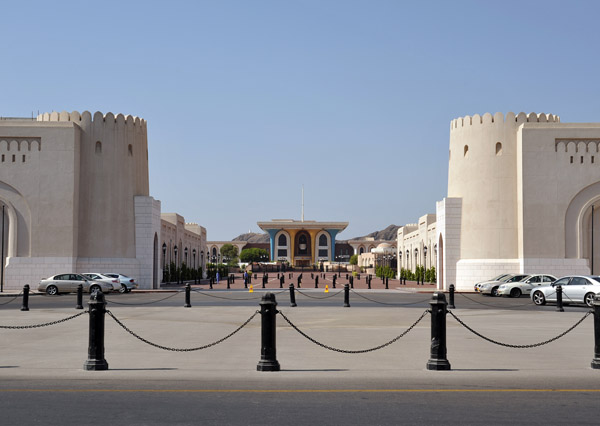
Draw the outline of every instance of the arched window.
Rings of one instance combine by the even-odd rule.
[[[464,157],[467,157],[468,155],[469,148],[468,145],[465,145],[464,148]]]
[[[322,234],[319,238],[319,246],[327,246],[327,238],[326,236]]]
[[[301,235],[299,238],[299,243],[302,244],[307,244],[307,239],[305,235]]]
[[[102,152],[102,145],[100,141],[97,141],[95,147],[95,153],[97,154],[101,154]]]
[[[496,145],[496,156],[501,156],[502,154],[502,144],[501,142],[497,142]]]
[[[360,247],[359,252],[359,254],[363,254],[364,252],[364,247]]]
[[[281,246],[287,246],[287,239],[285,235],[283,234],[281,234],[278,239],[278,245]]]
[[[133,156],[133,153],[132,146],[130,143],[128,146],[128,154],[129,156]]]

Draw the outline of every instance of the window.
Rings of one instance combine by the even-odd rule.
[[[287,257],[287,249],[278,249],[277,256],[280,257]]]
[[[102,150],[102,145],[100,141],[97,141],[95,147],[95,153],[97,154],[101,154]]]
[[[133,156],[133,153],[132,146],[130,143],[128,146],[128,154],[129,156]]]
[[[570,282],[569,285],[587,285],[589,284],[587,280],[588,279],[586,279],[582,277],[573,277]]]
[[[327,246],[327,238],[326,236],[322,234],[319,238],[319,246]]]
[[[569,279],[571,278],[563,278],[558,280],[553,284],[563,286],[568,285]]]
[[[464,157],[466,158],[468,157],[468,153],[469,149],[468,145],[465,145],[464,148]]]
[[[281,234],[278,239],[278,245],[281,246],[287,246],[287,239],[285,235]]]
[[[502,154],[502,144],[501,142],[497,142],[496,145],[496,156],[501,156]]]
[[[26,155],[22,155],[22,162],[25,162],[26,160]]]
[[[327,257],[328,255],[328,250],[326,249],[319,249],[318,254],[319,257]]]

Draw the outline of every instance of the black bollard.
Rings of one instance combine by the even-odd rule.
[[[371,289],[371,282],[368,276],[366,279],[366,281],[368,289]]]
[[[336,286],[336,283],[337,275],[334,274],[333,278],[332,282],[333,280],[333,284],[332,285],[335,290]]]
[[[343,307],[350,307],[349,300],[349,286],[350,285],[346,284],[344,286],[344,303]]]
[[[229,275],[227,278],[227,289],[230,289],[230,283],[231,279]]]
[[[349,278],[350,287],[353,289],[354,287],[353,283],[354,279],[354,278],[355,277],[351,276]]]
[[[277,274],[277,279],[280,279],[280,273]]]
[[[406,277],[404,277],[403,281],[403,285],[406,285]]]
[[[209,280],[209,288],[212,289],[213,289],[213,280],[212,276]]]
[[[596,295],[593,302],[594,324],[594,338],[595,342],[594,349],[594,358],[591,363],[591,367],[594,369],[600,369],[600,295]]]
[[[104,340],[106,304],[104,295],[100,290],[92,294],[88,302],[89,308],[89,335],[88,358],[84,364],[84,370],[95,371],[108,370],[108,364],[104,357]]]
[[[190,298],[190,293],[191,287],[189,283],[187,283],[185,287],[185,302],[184,306],[185,308],[189,308],[191,307]]]
[[[301,288],[301,276],[298,276],[297,281],[297,287],[300,288]]]
[[[254,279],[257,279],[257,273],[254,274]]]
[[[261,309],[261,358],[257,366],[257,371],[280,371],[280,365],[276,358],[276,326],[277,304],[274,293],[266,293],[262,298],[260,303]]]
[[[314,279],[314,273],[311,273],[311,279]]]
[[[428,370],[451,370],[450,364],[446,357],[447,356],[446,339],[446,325],[447,303],[443,292],[435,291],[430,302],[431,308],[431,343],[430,358],[426,366]]]
[[[280,281],[280,288],[283,288],[284,281],[284,277],[283,275],[280,277],[278,277]]]
[[[557,304],[556,311],[559,312],[564,312],[562,296],[562,287],[561,285],[557,285],[556,288]]]
[[[83,309],[82,303],[83,295],[83,285],[81,284],[79,284],[77,288],[77,300],[76,309]]]
[[[385,289],[389,289],[389,284],[388,286],[389,281],[389,277],[386,277],[384,278],[385,282]]]
[[[23,288],[22,306],[20,310],[23,311],[29,311],[28,303],[29,299],[29,294],[30,286],[26,283]]]
[[[349,278],[349,274],[346,274],[346,280],[350,279]]]
[[[318,288],[319,277],[317,275],[315,278],[315,288]]]
[[[295,298],[295,292],[294,285],[292,284],[289,285],[290,299],[290,307],[295,307],[297,306]]]
[[[455,309],[454,298],[455,288],[454,284],[450,284],[449,289],[449,305],[448,307],[452,309]]]

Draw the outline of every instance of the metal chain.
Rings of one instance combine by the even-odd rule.
[[[189,352],[201,350],[214,346],[226,340],[231,337],[238,332],[254,319],[254,317],[261,312],[257,310],[253,315],[240,326],[235,330],[226,336],[216,341],[209,344],[198,347],[190,348],[173,348],[160,345],[152,342],[140,336],[131,330],[126,326],[109,311],[107,309],[106,313],[112,318],[126,331],[136,338],[145,343],[160,349],[176,352]]]
[[[136,303],[132,303],[118,302],[112,300],[106,299],[106,302],[112,304],[121,305],[134,306],[143,305],[147,305],[160,302],[171,298],[177,295],[182,293],[184,291],[178,291],[173,294],[161,299],[149,302]]]
[[[17,326],[1,326],[0,324],[0,329],[30,329],[37,328],[54,325],[62,323],[78,317],[89,312],[90,311],[86,310],[79,313],[69,317],[59,320],[51,322],[40,324],[35,325]]]
[[[485,306],[502,309],[517,309],[526,306],[531,306],[532,302],[530,301],[527,303],[514,306],[507,306],[495,305],[482,302],[476,300],[469,297],[462,293],[455,293],[455,295],[458,294],[467,299],[475,303]]]
[[[8,301],[0,304],[0,306],[2,306],[8,304],[12,302],[23,294],[23,292],[20,293]]]
[[[261,298],[262,296],[260,295],[247,298],[232,298],[220,296],[218,296],[214,294],[207,293],[199,290],[192,290],[193,292],[201,294],[207,296],[220,299],[229,300],[239,301],[244,300],[257,300]],[[277,295],[281,294],[289,290],[281,290],[281,291],[271,294]]]
[[[312,338],[302,331],[295,325],[280,311],[278,312],[290,326],[296,330],[300,334],[310,341],[314,343],[319,346],[329,350],[341,353],[350,354],[356,354],[372,352],[373,351],[384,348],[390,345],[406,335],[429,313],[429,310],[425,310],[421,316],[407,329],[402,333],[393,339],[381,345],[372,348],[360,350],[347,350],[335,348],[322,343]]]
[[[343,292],[345,290],[341,290],[337,292],[327,296],[322,297],[312,296],[297,289],[296,290],[297,292],[304,296],[314,299],[320,299],[318,300],[327,299],[336,296]]]
[[[353,293],[362,298],[378,304],[393,306],[406,306],[418,304],[426,302],[430,300],[429,298],[425,299],[421,301],[406,303],[390,303],[377,301],[373,299],[367,297],[353,290],[349,290]]]
[[[533,344],[525,345],[516,345],[499,342],[484,336],[471,328],[458,318],[454,315],[452,311],[448,310],[447,312],[459,322],[463,326],[468,330],[479,337],[491,343],[501,346],[512,348],[521,349],[525,349],[538,347],[555,341],[569,333],[585,320],[593,311],[589,311],[576,323],[571,327],[564,332],[555,337],[545,341]]]

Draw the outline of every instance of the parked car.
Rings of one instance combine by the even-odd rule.
[[[488,294],[492,296],[498,296],[498,289],[500,285],[508,283],[520,281],[528,276],[528,274],[509,274],[499,280],[486,283],[479,287],[479,292],[483,294]]]
[[[120,281],[116,278],[109,277],[100,273],[91,272],[87,273],[82,273],[82,275],[91,280],[103,282],[110,284],[113,288],[113,290],[120,290],[121,286]]]
[[[111,284],[99,281],[91,280],[81,274],[73,273],[68,273],[64,274],[58,274],[43,280],[41,280],[38,286],[38,291],[45,292],[49,295],[55,295],[60,293],[77,292],[78,285],[81,284],[84,292],[93,293],[99,290],[103,292],[109,292],[113,290],[113,286]]]
[[[549,286],[552,282],[556,281],[556,277],[551,275],[537,274],[532,274],[519,281],[508,282],[499,286],[497,292],[498,296],[520,297],[524,294],[529,295],[533,289],[539,286]]]
[[[555,281],[549,286],[538,288],[532,291],[530,296],[535,305],[544,305],[548,302],[556,302],[557,298],[556,293],[556,286],[560,285],[562,288],[562,299],[564,304],[577,303],[583,303],[588,306],[592,306],[595,295],[600,293],[600,276],[588,276],[575,275],[563,277]]]
[[[474,286],[474,291],[477,292],[479,291],[480,287],[484,284],[495,281],[498,281],[510,274],[501,274],[497,276],[488,280],[476,283]]]
[[[111,278],[118,279],[120,283],[119,292],[124,293],[128,292],[138,287],[138,283],[133,278],[117,273],[105,273],[103,274]]]

